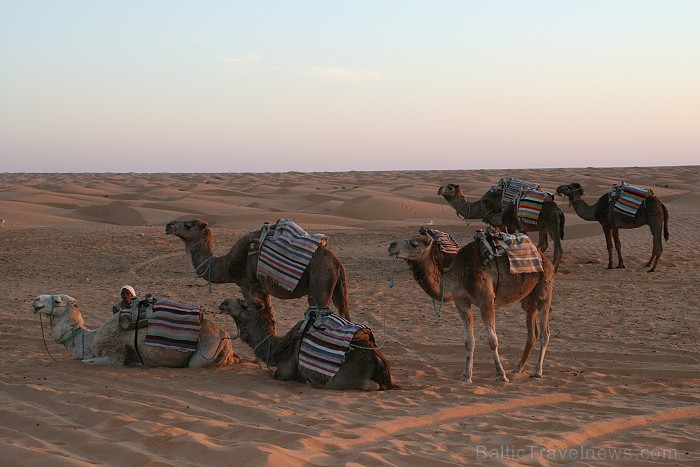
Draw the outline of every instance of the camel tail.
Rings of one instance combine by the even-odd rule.
[[[346,272],[343,264],[339,262],[339,271],[338,278],[333,293],[332,300],[338,310],[338,314],[345,319],[350,320],[349,309],[349,302],[347,288]]]
[[[661,206],[663,210],[663,223],[664,237],[665,241],[669,240],[668,222],[669,216],[668,211],[666,207],[662,202]]]

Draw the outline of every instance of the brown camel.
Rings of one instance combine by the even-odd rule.
[[[519,301],[526,314],[527,339],[522,357],[514,372],[521,373],[538,335],[537,322],[539,317],[540,352],[537,366],[531,377],[542,377],[544,357],[550,337],[549,320],[554,280],[553,264],[542,255],[542,273],[510,273],[509,260],[504,254],[484,264],[479,243],[474,241],[461,248],[449,267],[444,271],[433,253],[433,240],[430,236],[419,234],[408,239],[392,242],[388,250],[390,255],[406,260],[416,280],[424,291],[433,299],[454,302],[465,332],[466,364],[462,379],[467,382],[472,382],[473,356],[474,352],[473,305],[478,307],[488,332],[488,341],[493,353],[497,381],[509,382],[499,356],[495,320],[496,307],[510,304]]]
[[[608,193],[602,195],[594,205],[588,205],[583,199],[583,188],[578,182],[559,186],[556,190],[558,194],[568,197],[570,202],[578,216],[585,220],[600,222],[605,236],[609,262],[607,268],[613,269],[613,241],[618,257],[618,268],[625,268],[621,251],[621,243],[619,237],[619,229],[629,229],[649,225],[653,239],[651,257],[644,267],[651,267],[647,272],[654,272],[663,250],[662,233],[665,240],[669,240],[668,223],[668,212],[666,207],[657,197],[652,194],[645,199],[634,217],[628,216],[614,210],[614,202],[610,202]]]
[[[349,306],[345,268],[342,263],[330,249],[322,245],[317,248],[294,290],[290,291],[278,285],[265,277],[258,277],[257,272],[258,253],[250,254],[249,247],[252,239],[260,236],[260,230],[243,235],[225,255],[215,256],[213,252],[213,235],[206,221],[199,220],[173,221],[166,225],[166,234],[178,236],[184,241],[186,252],[195,270],[197,277],[203,277],[211,283],[236,283],[246,298],[254,297],[263,300],[271,310],[270,295],[282,299],[290,299],[308,296],[308,306],[327,307],[332,299],[340,316],[349,320]]]
[[[554,245],[553,261],[555,272],[557,271],[563,254],[562,241],[564,237],[565,215],[553,200],[544,200],[537,224],[533,224],[521,221],[517,213],[517,206],[511,202],[503,209],[501,202],[503,195],[503,190],[488,191],[481,199],[485,212],[483,220],[493,227],[506,227],[511,234],[517,230],[524,233],[537,229],[539,234],[537,247],[544,253],[548,247],[548,236],[552,238]]]
[[[471,202],[467,201],[464,194],[459,185],[455,184],[448,184],[440,187],[437,192],[438,195],[443,197],[456,211],[458,216],[467,219],[482,219],[486,213],[486,211],[483,206],[481,200]]]
[[[357,389],[369,391],[391,389],[396,389],[391,380],[389,364],[376,346],[371,330],[363,328],[357,330],[352,340],[350,350],[345,354],[345,358],[334,376],[329,376],[300,365],[299,360],[303,321],[298,322],[286,335],[280,337],[276,336],[272,309],[263,301],[256,299],[239,299],[227,298],[219,306],[220,312],[232,316],[238,328],[241,339],[252,347],[257,359],[277,368],[272,375],[275,379],[288,381],[307,382],[313,387],[338,390]]]
[[[539,233],[538,248],[544,253],[548,247],[548,235],[552,237],[554,244],[553,262],[556,271],[560,263],[563,252],[561,241],[564,237],[564,228],[565,220],[564,215],[554,201],[546,201],[543,205],[537,224],[527,224],[519,220],[515,206],[511,203],[503,211],[501,206],[502,190],[485,193],[480,200],[472,202],[466,201],[465,196],[459,185],[449,184],[439,187],[437,194],[443,197],[456,211],[458,215],[466,219],[482,219],[487,223],[495,227],[505,227],[511,234],[517,230],[524,233],[537,229]]]

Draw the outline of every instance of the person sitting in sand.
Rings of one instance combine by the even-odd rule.
[[[112,307],[113,314],[119,313],[121,311],[130,309],[132,306],[132,302],[136,297],[136,293],[133,287],[129,285],[123,285],[120,290],[120,295],[122,300],[117,304]]]

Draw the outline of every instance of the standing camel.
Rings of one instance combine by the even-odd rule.
[[[501,204],[502,190],[485,193],[480,200],[472,202],[466,201],[465,196],[459,185],[450,184],[439,187],[437,194],[443,197],[456,211],[458,215],[468,219],[482,219],[487,223],[495,227],[505,226],[511,234],[517,230],[526,233],[537,228],[539,233],[538,244],[540,251],[545,252],[548,247],[548,235],[552,237],[554,244],[553,262],[556,271],[563,255],[562,241],[564,237],[564,230],[565,220],[564,215],[554,201],[545,201],[542,208],[537,224],[529,224],[522,222],[518,219],[516,206],[511,202],[502,212]]]
[[[655,196],[651,194],[644,200],[634,217],[625,215],[614,210],[614,202],[610,202],[608,193],[601,196],[595,204],[589,205],[583,199],[584,192],[579,182],[558,186],[556,192],[568,198],[578,216],[585,220],[600,222],[605,236],[609,262],[607,268],[613,269],[613,240],[618,258],[618,268],[625,268],[621,251],[621,243],[619,237],[619,229],[629,229],[649,225],[653,239],[651,256],[644,267],[650,267],[649,272],[654,272],[663,250],[662,233],[665,240],[669,240],[668,223],[668,211],[664,204]]]
[[[290,291],[263,276],[257,276],[258,252],[251,252],[249,246],[252,239],[260,237],[260,230],[243,235],[225,255],[216,256],[213,252],[213,235],[207,223],[201,220],[173,221],[166,225],[166,234],[176,236],[184,240],[186,252],[195,270],[195,274],[213,283],[236,283],[246,298],[258,298],[271,308],[270,295],[282,299],[290,299],[308,296],[309,306],[327,307],[332,299],[340,316],[349,320],[349,306],[345,268],[342,263],[330,249],[323,245],[318,246],[294,290]]]
[[[467,201],[464,194],[459,185],[455,184],[448,184],[440,187],[437,192],[437,195],[442,196],[455,210],[458,216],[467,219],[482,219],[486,213],[486,211],[483,206],[481,200],[471,202]]]
[[[540,352],[537,366],[531,377],[542,377],[544,359],[550,335],[549,320],[554,280],[554,270],[551,262],[542,255],[542,272],[522,273],[510,273],[507,255],[498,256],[484,265],[479,243],[474,241],[461,248],[447,269],[443,270],[437,257],[434,253],[432,237],[420,233],[412,238],[391,242],[388,251],[390,255],[406,260],[416,280],[424,291],[433,299],[454,303],[462,323],[465,335],[466,363],[462,379],[471,384],[474,352],[473,304],[479,308],[488,333],[488,341],[493,353],[497,381],[509,382],[499,356],[495,320],[496,307],[510,304],[519,301],[526,314],[527,339],[522,357],[514,372],[521,373],[539,334],[540,342]],[[537,328],[539,315],[539,333]]]

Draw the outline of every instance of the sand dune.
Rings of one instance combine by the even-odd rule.
[[[485,463],[503,465],[616,465],[646,462],[688,464],[700,462],[700,347],[698,343],[700,261],[695,253],[700,236],[700,167],[546,169],[523,171],[433,171],[253,174],[0,174],[0,226],[3,306],[0,330],[0,435],[4,465],[408,465]],[[392,373],[401,390],[372,393],[322,391],[298,383],[274,381],[241,340],[232,343],[242,362],[222,368],[184,369],[86,365],[55,342],[42,339],[42,324],[31,309],[31,300],[40,293],[68,293],[78,299],[87,327],[95,328],[110,316],[121,283],[131,283],[138,291],[215,309],[224,298],[241,296],[235,284],[211,285],[195,277],[180,240],[163,233],[168,220],[206,219],[214,229],[216,254],[224,254],[242,234],[280,218],[292,219],[311,232],[324,232],[347,269],[352,318],[371,327],[392,367]],[[648,227],[621,232],[626,269],[608,270],[605,243],[599,224],[579,219],[566,201],[557,200],[566,217],[563,261],[555,280],[550,343],[543,380],[528,378],[537,357],[532,354],[524,375],[509,375],[511,383],[496,383],[484,326],[477,317],[474,384],[460,382],[465,357],[462,327],[451,304],[435,304],[419,289],[405,263],[387,256],[389,242],[411,236],[422,224],[450,232],[464,245],[483,224],[479,221],[464,222],[436,192],[440,184],[457,183],[473,201],[504,175],[535,181],[551,192],[561,183],[580,182],[592,203],[619,180],[654,190],[670,210],[670,235],[656,273],[647,274],[642,267],[652,250]],[[500,350],[507,371],[515,367],[525,342],[525,319],[518,304],[499,308],[496,316]],[[278,330],[285,332],[304,315],[306,299],[274,300]],[[235,335],[232,319],[207,312],[207,317]]]

